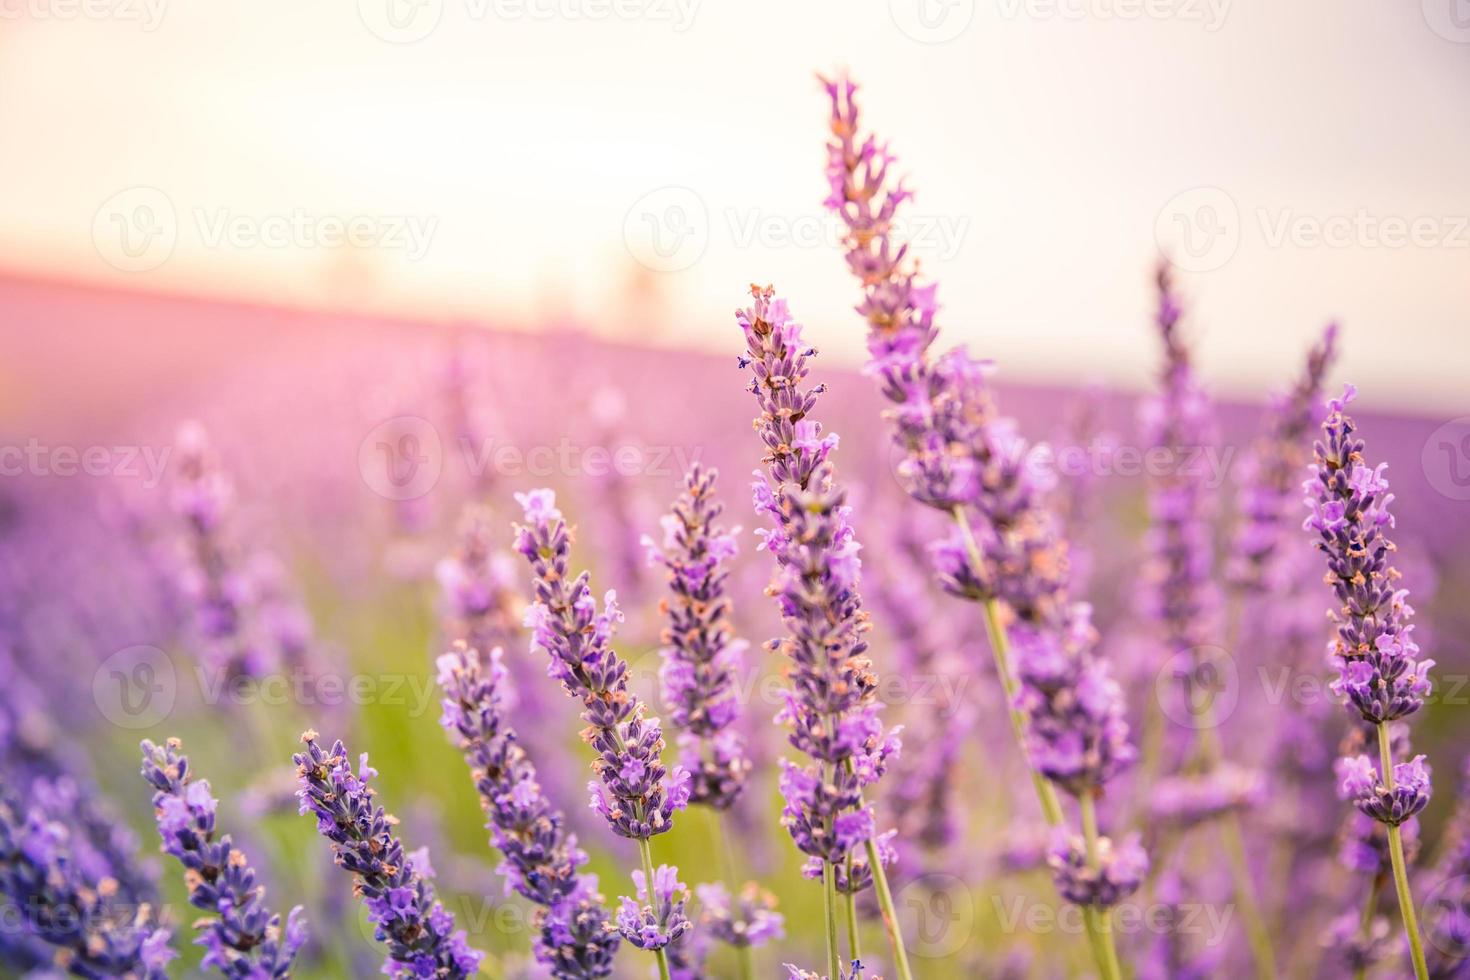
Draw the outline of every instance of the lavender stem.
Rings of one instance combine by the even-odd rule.
[[[880,906],[881,917],[893,951],[900,980],[912,980],[912,974],[908,963],[906,949],[898,925],[891,892],[875,839],[869,837],[866,846],[870,866],[873,870],[875,892]]]
[[[1411,957],[1417,980],[1428,980],[1429,976],[1413,899],[1407,874],[1407,864],[1404,851],[1400,826],[1396,824],[1388,824],[1387,828],[1396,892],[1405,931],[1409,942]],[[1381,720],[1377,725],[1377,739],[1379,744],[1383,779],[1390,795],[1396,790],[1391,745],[1387,722]]]
[[[1102,980],[1121,980],[1122,972],[1114,941],[1110,909],[1105,906],[1084,905],[1083,909],[1085,922],[1096,953]],[[1100,868],[1098,841],[1099,834],[1094,795],[1090,792],[1081,794],[1078,798],[1088,866],[1095,870]]]
[[[842,976],[838,950],[836,907],[836,895],[831,861],[823,861],[823,879],[828,971],[828,977],[838,977]]]
[[[1008,712],[1017,744],[1027,764],[1045,818],[1050,826],[1060,826],[1064,820],[1054,786],[1030,765],[1025,748],[1025,720],[1015,703],[1016,684],[1009,666],[1010,655],[1007,639],[999,621],[999,605],[995,598],[984,600],[983,604],[986,627],[997,673],[1007,700]],[[982,556],[963,506],[956,506],[952,512],[961,534],[972,565],[977,568],[983,567]]]
[[[849,943],[849,958],[851,962],[861,961],[861,950],[856,907],[856,898],[855,893],[849,891],[846,895],[846,920]],[[847,856],[847,874],[850,881],[854,874],[852,854],[850,850]]]
[[[654,866],[652,859],[650,841],[647,837],[638,839],[644,877],[650,898],[653,896]],[[667,955],[663,946],[654,950],[658,966],[660,980],[670,980],[670,973]]]
[[[1381,883],[1381,875],[1374,875],[1369,887],[1367,898],[1364,905],[1360,919],[1359,934],[1364,937],[1369,935],[1371,928]],[[1355,970],[1355,980],[1365,980],[1368,964],[1362,961]]]

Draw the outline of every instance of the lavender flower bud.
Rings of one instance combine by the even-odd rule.
[[[354,876],[356,893],[362,897],[377,937],[390,951],[384,971],[394,978],[435,977],[450,980],[471,976],[478,970],[482,954],[468,947],[464,930],[456,930],[453,916],[437,901],[431,880],[433,873],[425,848],[408,854],[392,829],[398,822],[374,802],[374,791],[368,783],[377,772],[368,766],[366,753],[361,756],[355,773],[342,742],[335,742],[330,752],[323,751],[313,730],[302,734],[305,751],[292,756],[298,768],[300,813],[316,815],[318,832],[331,842],[337,865]]]
[[[690,774],[680,765],[666,771],[660,759],[664,744],[659,720],[645,717],[647,707],[628,687],[627,663],[612,650],[611,637],[621,617],[613,591],[606,594],[602,612],[598,613],[585,571],[575,579],[568,579],[570,535],[550,489],[515,495],[523,507],[526,524],[516,526],[516,550],[528,560],[533,571],[536,602],[527,609],[525,622],[533,631],[532,646],[549,656],[549,674],[561,681],[565,692],[583,701],[583,719],[590,725],[582,734],[598,754],[592,766],[600,781],[588,783],[593,807],[620,836],[644,841],[671,828],[673,813],[687,806],[691,791]]]
[[[264,888],[256,884],[256,874],[245,855],[234,847],[229,834],[217,835],[215,823],[217,801],[211,796],[208,781],[192,779],[179,739],[169,739],[162,748],[147,740],[142,741],[142,777],[155,789],[153,804],[163,851],[174,857],[184,866],[190,904],[213,915],[194,924],[203,933],[195,942],[206,949],[201,965],[240,980],[289,977],[294,958],[308,937],[302,906],[291,909],[283,931],[280,917],[264,905]]]
[[[643,872],[635,870],[632,874],[638,900],[624,897],[617,915],[618,930],[629,943],[647,951],[662,949],[677,941],[694,927],[684,912],[690,890],[678,880],[676,867],[661,864],[655,871],[651,895]]]
[[[725,885],[717,883],[699,885],[695,889],[702,907],[702,921],[712,936],[722,942],[735,947],[753,947],[784,937],[784,917],[775,910],[777,903],[775,896],[754,882],[748,882],[733,900]]]
[[[1102,836],[1097,842],[1095,867],[1090,867],[1085,843],[1081,837],[1059,830],[1048,857],[1059,893],[1073,904],[1106,907],[1115,905],[1138,889],[1148,869],[1148,859],[1135,833],[1126,837],[1115,847],[1111,839]]]
[[[1366,756],[1360,755],[1341,758],[1336,763],[1340,794],[1352,802],[1361,812],[1379,822],[1394,826],[1400,825],[1424,809],[1430,798],[1430,774],[1422,753],[1407,763],[1396,764],[1393,769],[1395,787],[1391,790],[1379,779],[1378,767]]]
[[[694,774],[691,801],[726,810],[737,800],[751,765],[735,723],[739,710],[734,688],[746,643],[733,638],[729,619],[731,604],[725,590],[729,561],[735,554],[737,528],[727,531],[715,523],[723,509],[714,496],[716,473],[695,463],[686,475],[685,490],[662,521],[664,533],[662,546],[643,538],[651,563],[663,565],[668,570],[669,594],[660,605],[669,622],[663,633],[661,681],[664,699],[671,707],[670,725],[679,731],[682,764]]]

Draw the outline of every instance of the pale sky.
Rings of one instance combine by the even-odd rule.
[[[847,311],[856,299],[821,207],[825,108],[812,73],[845,65],[863,86],[866,121],[889,139],[919,194],[911,227],[926,268],[940,279],[945,337],[998,360],[1007,378],[1145,386],[1156,355],[1147,327],[1149,266],[1161,244],[1178,256],[1196,311],[1203,373],[1223,393],[1253,394],[1282,382],[1328,316],[1342,319],[1347,349],[1338,375],[1358,382],[1366,403],[1457,415],[1470,411],[1470,154],[1470,3],[1465,0],[821,0],[255,0],[0,0],[0,268],[16,273],[282,303],[532,326],[565,314],[607,334],[714,350],[738,347],[730,316],[750,281],[775,282],[825,351],[842,361],[860,358],[861,327]],[[640,284],[662,294],[660,302],[635,299]]]

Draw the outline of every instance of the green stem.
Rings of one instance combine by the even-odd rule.
[[[651,904],[654,900],[653,896],[654,868],[652,858],[650,842],[646,839],[640,839],[639,844],[646,889],[646,893]],[[654,950],[658,966],[660,980],[671,980],[670,971],[666,954],[663,948]]]
[[[875,841],[871,837],[866,843],[866,850],[873,876],[875,892],[880,906],[881,916],[895,962],[899,980],[912,980],[912,972],[908,962],[907,953],[897,919],[892,896],[884,867]]]
[[[1428,971],[1408,877],[1407,866],[1399,825],[1388,825],[1387,829],[1396,891],[1402,920],[1408,941],[1416,978],[1420,980],[1428,980]],[[1395,788],[1390,740],[1386,723],[1380,722],[1377,729],[1383,782],[1391,794]]]
[[[739,886],[735,869],[736,864],[731,843],[731,836],[728,831],[726,813],[705,805],[703,809],[707,812],[711,836],[722,841],[721,852],[722,875],[733,895],[738,893]],[[733,945],[737,960],[738,973],[740,980],[754,980],[753,958],[753,951],[749,945]]]
[[[855,892],[849,891],[846,895],[846,918],[849,946],[849,961],[861,961],[861,946],[858,923]],[[852,853],[849,849],[846,860],[846,868],[849,882],[853,881],[853,862]]]
[[[1382,880],[1382,875],[1375,875],[1371,881],[1366,900],[1360,917],[1359,936],[1365,939],[1370,936],[1373,917]],[[1365,980],[1367,969],[1367,963],[1361,963],[1355,970],[1355,980]]]
[[[836,899],[833,868],[830,862],[823,861],[823,878],[828,978],[840,978],[842,974],[838,951],[837,921],[836,914]]]
[[[1094,950],[1102,980],[1121,980],[1123,975],[1116,950],[1110,911],[1107,907],[1083,906],[1084,919]],[[1091,793],[1084,793],[1078,798],[1088,867],[1093,870],[1099,869],[1098,834],[1095,800]]]

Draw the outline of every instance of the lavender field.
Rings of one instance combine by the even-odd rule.
[[[1149,284],[1151,308],[1123,329],[1147,339],[1151,388],[1021,383],[948,325],[944,291],[900,234],[913,199],[842,77],[826,82],[826,207],[843,232],[829,262],[850,274],[850,314],[804,321],[801,280],[729,284],[723,343],[704,353],[609,336],[575,314],[526,330],[469,320],[393,319],[14,276],[0,279],[0,391],[0,967],[7,976],[882,978],[1470,977],[1470,418],[1393,410],[1339,367],[1363,334],[1323,318],[1293,359],[1259,367],[1274,395],[1241,402],[1211,392],[1198,343],[1211,291],[1164,255],[1133,273]],[[863,353],[856,366],[818,350],[838,341]]]

